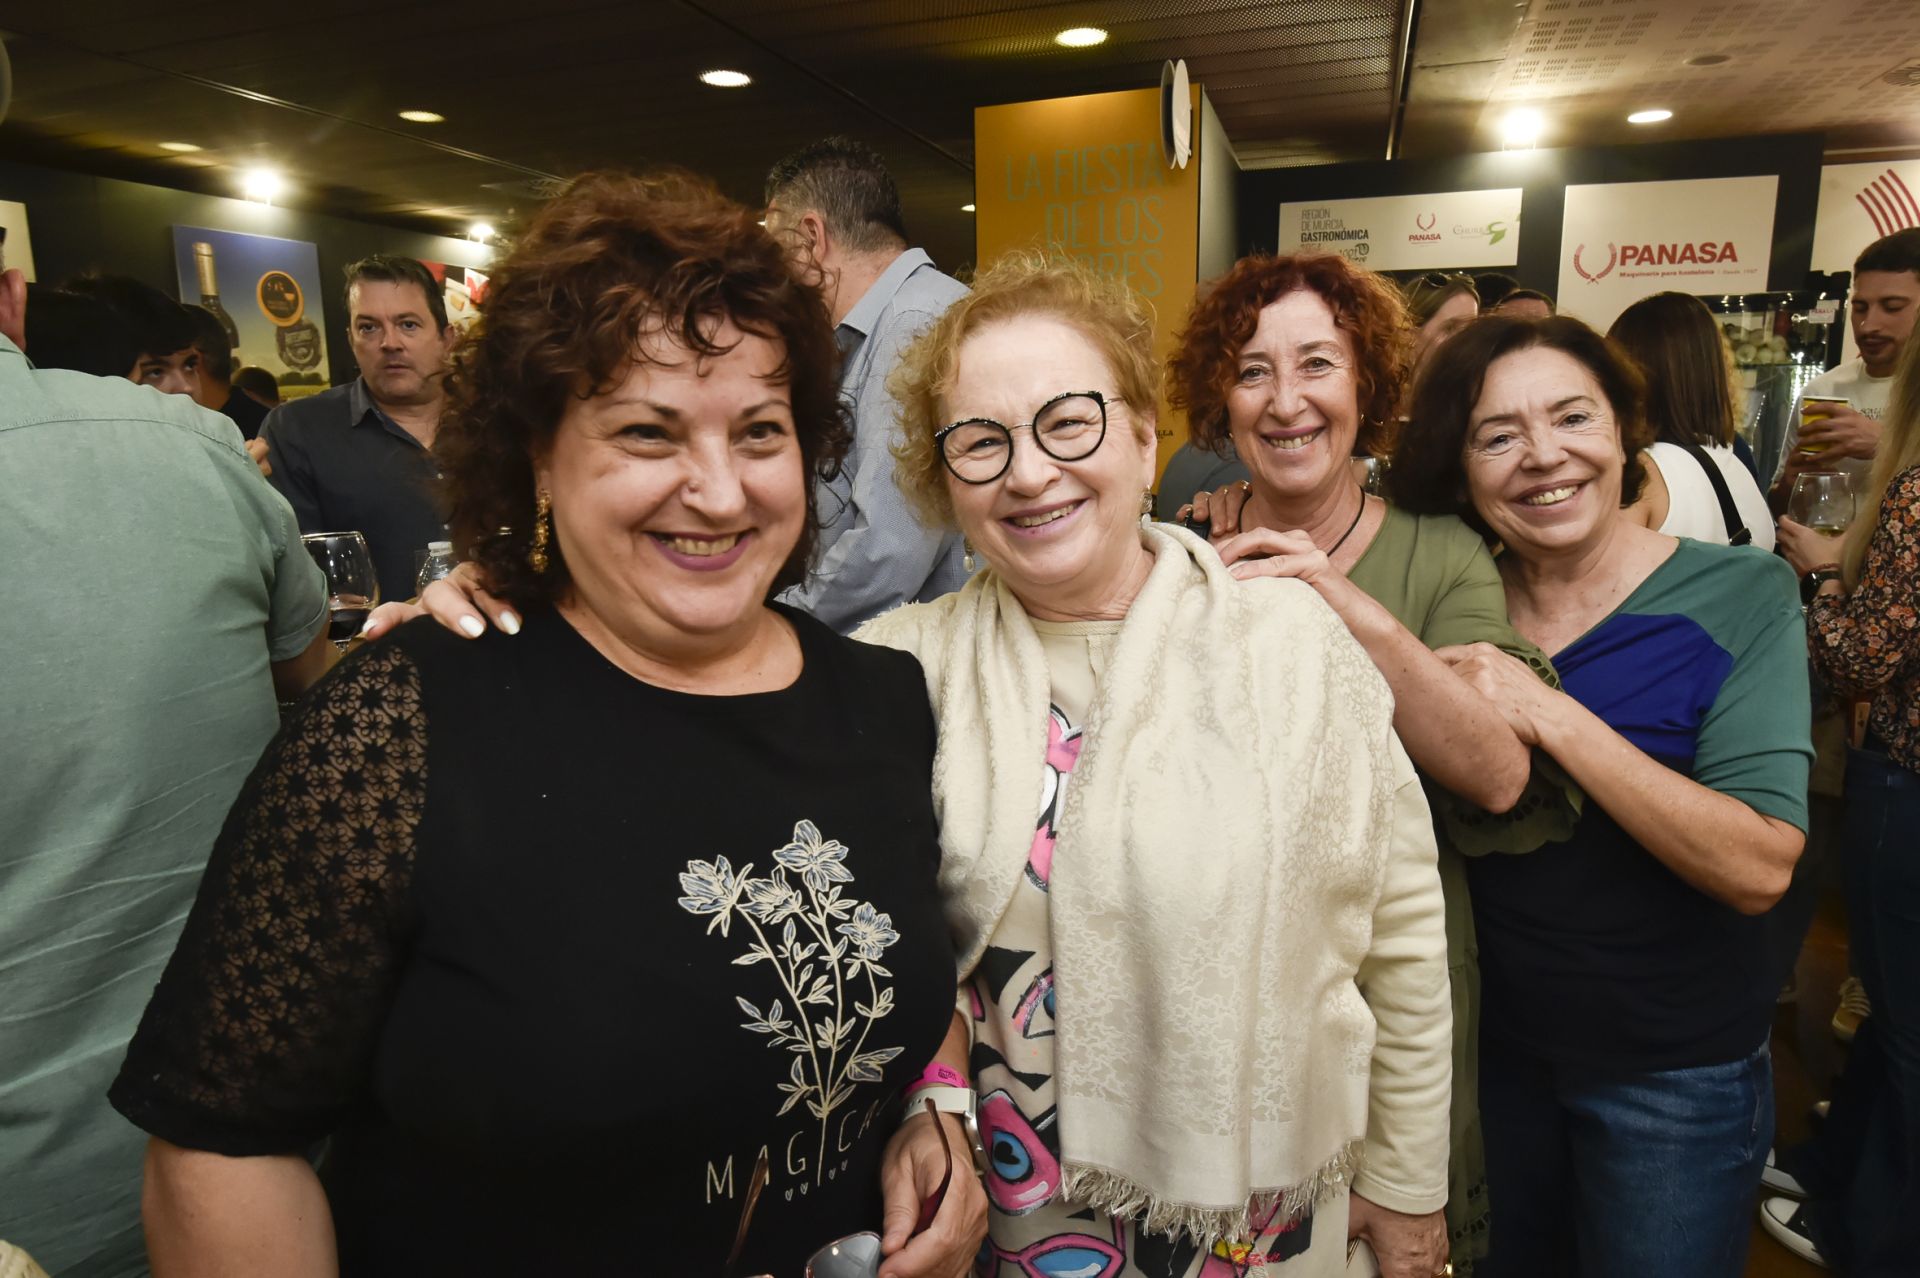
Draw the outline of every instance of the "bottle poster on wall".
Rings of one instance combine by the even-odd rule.
[[[177,277],[182,301],[203,306],[219,319],[233,345],[235,366],[261,366],[274,376],[284,398],[299,398],[325,389],[331,385],[324,338],[324,298],[316,246],[310,242],[184,226],[173,227]]]

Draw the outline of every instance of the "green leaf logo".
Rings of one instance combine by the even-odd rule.
[[[1508,229],[1505,223],[1501,221],[1489,222],[1487,228],[1490,233],[1489,246],[1497,244],[1505,238]]]

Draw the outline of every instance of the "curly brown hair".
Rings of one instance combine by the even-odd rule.
[[[1537,320],[1496,315],[1479,319],[1433,352],[1412,391],[1412,421],[1417,425],[1398,437],[1386,478],[1387,495],[1394,504],[1415,514],[1456,514],[1487,538],[1493,534],[1472,505],[1466,482],[1464,449],[1489,366],[1504,356],[1537,347],[1557,351],[1580,363],[1593,375],[1608,400],[1626,457],[1620,505],[1623,509],[1639,499],[1647,479],[1641,453],[1656,437],[1646,417],[1646,382],[1638,366],[1619,345],[1578,320],[1563,315]]]
[[[447,384],[449,406],[435,442],[455,547],[482,570],[488,589],[523,608],[560,599],[571,581],[560,545],[549,546],[549,571],[537,574],[528,563],[535,498],[534,460],[549,447],[568,400],[605,392],[629,370],[641,333],[658,328],[690,353],[709,358],[726,353],[713,339],[719,321],[779,344],[807,483],[808,515],[798,542],[772,585],[776,591],[803,579],[816,545],[819,525],[812,478],[835,476],[852,437],[836,387],[840,360],[826,303],[817,287],[793,274],[779,245],[746,209],[703,180],[675,171],[637,175],[609,172],[584,174],[541,209],[494,272],[476,334],[458,348]]]
[[[1052,316],[1079,330],[1102,354],[1113,374],[1116,389],[1144,440],[1150,437],[1156,408],[1152,318],[1138,298],[1121,281],[1099,274],[1073,258],[1040,250],[1018,250],[1005,254],[975,276],[970,293],[956,301],[903,352],[887,384],[900,406],[902,433],[893,448],[897,482],[919,513],[934,525],[953,527],[954,518],[945,465],[933,437],[942,426],[942,399],[956,380],[959,349],[972,334],[994,323],[1028,315]]]
[[[1236,362],[1241,349],[1254,333],[1261,311],[1291,291],[1306,290],[1319,295],[1333,312],[1336,327],[1348,334],[1354,345],[1360,425],[1355,448],[1370,455],[1384,451],[1390,422],[1409,374],[1412,329],[1403,297],[1392,282],[1339,256],[1327,254],[1255,255],[1240,260],[1195,303],[1166,370],[1168,402],[1187,412],[1190,437],[1196,445],[1217,451],[1229,437],[1227,396],[1236,379]]]

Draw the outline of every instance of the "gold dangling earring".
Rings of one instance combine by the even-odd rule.
[[[1143,489],[1141,512],[1141,522],[1144,527],[1151,523],[1154,506],[1154,495],[1151,489]]]
[[[537,493],[532,535],[532,544],[528,556],[528,563],[537,574],[543,574],[549,569],[549,557],[547,551],[550,534],[551,497],[547,490],[541,488]]]
[[[977,566],[973,548],[969,540],[963,537],[963,570],[969,576],[974,574]]]

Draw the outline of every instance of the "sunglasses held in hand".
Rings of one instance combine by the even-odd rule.
[[[866,1230],[829,1243],[808,1259],[804,1278],[877,1278],[882,1256],[880,1234]],[[936,1216],[952,1180],[953,1154],[950,1141],[931,1097],[923,1103],[940,1137],[947,1164],[941,1180],[935,1190],[923,1200],[911,1237],[927,1231]],[[723,1271],[723,1278],[732,1278],[744,1244],[752,1213],[768,1178],[767,1155],[762,1151],[747,1188],[733,1245]]]

